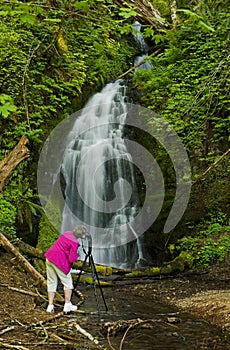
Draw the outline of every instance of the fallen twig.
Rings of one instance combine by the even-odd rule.
[[[136,319],[124,320],[120,320],[112,322],[107,322],[103,324],[104,331],[105,330],[107,330],[107,340],[109,345],[112,350],[116,350],[115,349],[112,345],[110,339],[110,337],[111,333],[114,337],[118,332],[124,331],[124,334],[121,340],[119,350],[122,350],[123,344],[126,336],[130,329],[140,327],[155,328],[158,324],[174,327],[172,328],[177,328],[179,327],[175,325],[170,323],[169,320],[167,322],[161,319],[147,319],[143,320],[143,319],[138,318]]]
[[[56,334],[55,333],[51,333],[50,336],[50,337],[54,337],[53,338],[58,340],[59,341],[63,343],[64,344],[62,345],[67,344],[69,343],[67,341]]]
[[[96,339],[88,332],[84,329],[77,323],[72,323],[68,325],[71,326],[72,326],[79,332],[90,340],[94,342],[95,344],[99,344],[99,341]]]
[[[40,325],[42,328],[45,334],[45,336],[43,340],[42,339],[42,343],[44,343],[48,340],[49,336],[47,331],[43,324],[40,324]]]
[[[0,342],[0,345],[6,348],[11,348],[21,350],[30,350],[29,348],[19,345],[14,344],[10,344],[2,342]]]
[[[61,313],[56,314],[53,316],[43,321],[39,321],[36,323],[31,324],[24,329],[27,330],[31,328],[31,327],[35,327],[40,326],[46,323],[52,322],[52,321],[61,317],[64,315],[63,312],[59,312]]]
[[[130,329],[135,327],[139,325],[144,323],[148,323],[150,321],[148,320],[142,320],[138,318],[135,323],[131,323],[129,327],[126,330],[121,340],[119,350],[122,350],[123,345],[125,338],[127,334]]]
[[[21,289],[14,287],[12,287],[6,284],[0,283],[0,286],[5,287],[9,289],[20,293],[25,294],[36,297],[40,296],[39,295],[33,292]]]
[[[14,330],[15,327],[14,326],[10,326],[0,331],[0,335],[2,335],[7,332]]]

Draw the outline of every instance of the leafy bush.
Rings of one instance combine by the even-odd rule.
[[[12,176],[10,184],[7,187],[4,192],[4,198],[12,204],[15,209],[16,213],[16,225],[23,225],[24,229],[28,227],[30,233],[32,233],[34,228],[34,218],[40,216],[44,212],[42,207],[38,203],[38,195],[33,194],[35,193],[30,188],[29,184],[25,179],[23,182],[23,176],[19,173],[17,173],[17,176]]]
[[[222,226],[218,223],[212,223],[207,229],[200,232],[196,236],[192,237],[193,236],[184,237],[180,240],[176,246],[176,251],[179,252],[184,251],[188,251],[191,255],[192,259],[193,267],[198,268],[209,268],[213,264],[219,263],[223,261],[230,252],[230,236],[226,233],[230,231],[230,226]]]
[[[1,196],[0,197],[0,232],[8,234],[12,236],[16,236],[16,229],[15,225],[16,217],[16,211],[15,207]]]

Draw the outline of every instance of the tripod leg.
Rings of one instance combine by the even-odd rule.
[[[74,285],[74,290],[76,290],[78,284],[82,273],[83,272],[87,261],[88,255],[86,255],[83,263],[79,274],[78,275],[77,279]]]
[[[93,273],[96,277],[101,294],[104,304],[106,312],[107,310],[108,312],[108,309],[104,296],[100,282],[96,269],[94,262],[93,257],[91,254],[89,257],[89,261],[92,268]]]

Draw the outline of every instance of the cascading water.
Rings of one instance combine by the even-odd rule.
[[[95,263],[119,267],[132,268],[137,266],[144,259],[140,239],[133,228],[131,224],[138,211],[138,200],[135,181],[134,170],[131,157],[126,148],[124,137],[124,128],[127,112],[126,103],[126,86],[122,80],[118,80],[113,83],[108,84],[101,92],[96,94],[89,100],[68,136],[67,145],[61,168],[61,172],[65,204],[63,212],[62,231],[70,229],[79,224],[83,224],[87,226],[92,237],[92,246]],[[138,32],[135,36],[140,44],[141,52],[147,54],[147,46],[141,37],[139,23],[134,22]],[[125,234],[131,235],[132,239],[125,240]],[[149,68],[145,63],[144,68]]]
[[[99,93],[95,94],[82,111],[81,116],[76,120],[75,124],[68,137],[68,143],[63,160],[61,173],[63,179],[66,203],[63,213],[62,231],[69,229],[80,223],[87,224],[93,240],[93,253],[95,262],[97,263],[120,267],[134,267],[142,257],[141,246],[138,236],[133,231],[133,242],[126,244],[122,244],[122,237],[125,233],[119,228],[123,224],[127,224],[132,231],[130,224],[138,211],[138,199],[136,193],[134,172],[131,157],[126,148],[123,136],[123,129],[127,112],[125,101],[126,95],[126,88],[122,80],[109,84]],[[104,243],[109,242],[111,234],[114,236],[110,248]],[[115,195],[118,208],[113,209]],[[98,228],[102,229],[98,235]],[[131,186],[131,197],[129,192]]]
[[[135,58],[134,65],[137,65],[145,59],[148,55],[149,51],[149,47],[141,34],[141,25],[138,21],[134,21],[133,26],[133,35],[137,42],[138,42],[140,50],[140,55],[139,55]],[[152,66],[149,62],[145,62],[139,66],[138,69],[148,69],[152,68]]]

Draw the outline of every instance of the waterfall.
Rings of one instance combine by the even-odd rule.
[[[138,42],[140,50],[140,55],[137,56],[134,61],[134,65],[137,65],[147,57],[149,52],[149,47],[145,40],[144,39],[141,33],[141,25],[138,21],[134,21],[133,25],[133,29],[132,33],[137,42]],[[145,62],[139,66],[138,69],[148,69],[152,68],[152,66],[149,62]]]
[[[61,167],[61,174],[64,194],[66,203],[63,212],[62,231],[70,229],[78,224],[85,224],[88,228],[93,240],[93,255],[96,263],[120,267],[134,267],[143,257],[138,236],[132,230],[130,224],[138,211],[138,198],[136,192],[135,176],[131,157],[126,148],[124,137],[124,127],[127,111],[125,102],[126,96],[126,88],[122,80],[118,80],[113,83],[108,83],[101,92],[95,94],[88,102],[77,119],[68,137],[67,144]],[[127,231],[132,232],[133,241],[123,244],[126,240]]]
[[[125,84],[121,79],[106,85],[101,92],[97,93],[90,99],[81,112],[68,136],[66,149],[61,167],[61,179],[65,202],[62,221],[62,232],[70,229],[79,224],[86,225],[92,237],[92,250],[95,262],[99,264],[118,267],[131,268],[138,266],[140,262],[144,260],[140,238],[131,225],[138,212],[138,198],[136,188],[134,169],[131,156],[127,150],[124,137],[124,127],[127,115],[126,98],[127,93]],[[141,55],[147,55],[148,47],[140,33],[140,26],[139,22],[134,22],[135,34],[133,34],[139,43]],[[139,68],[150,68],[150,64],[146,63]],[[139,56],[137,60],[142,60],[144,56]],[[84,253],[81,249],[80,258]]]

